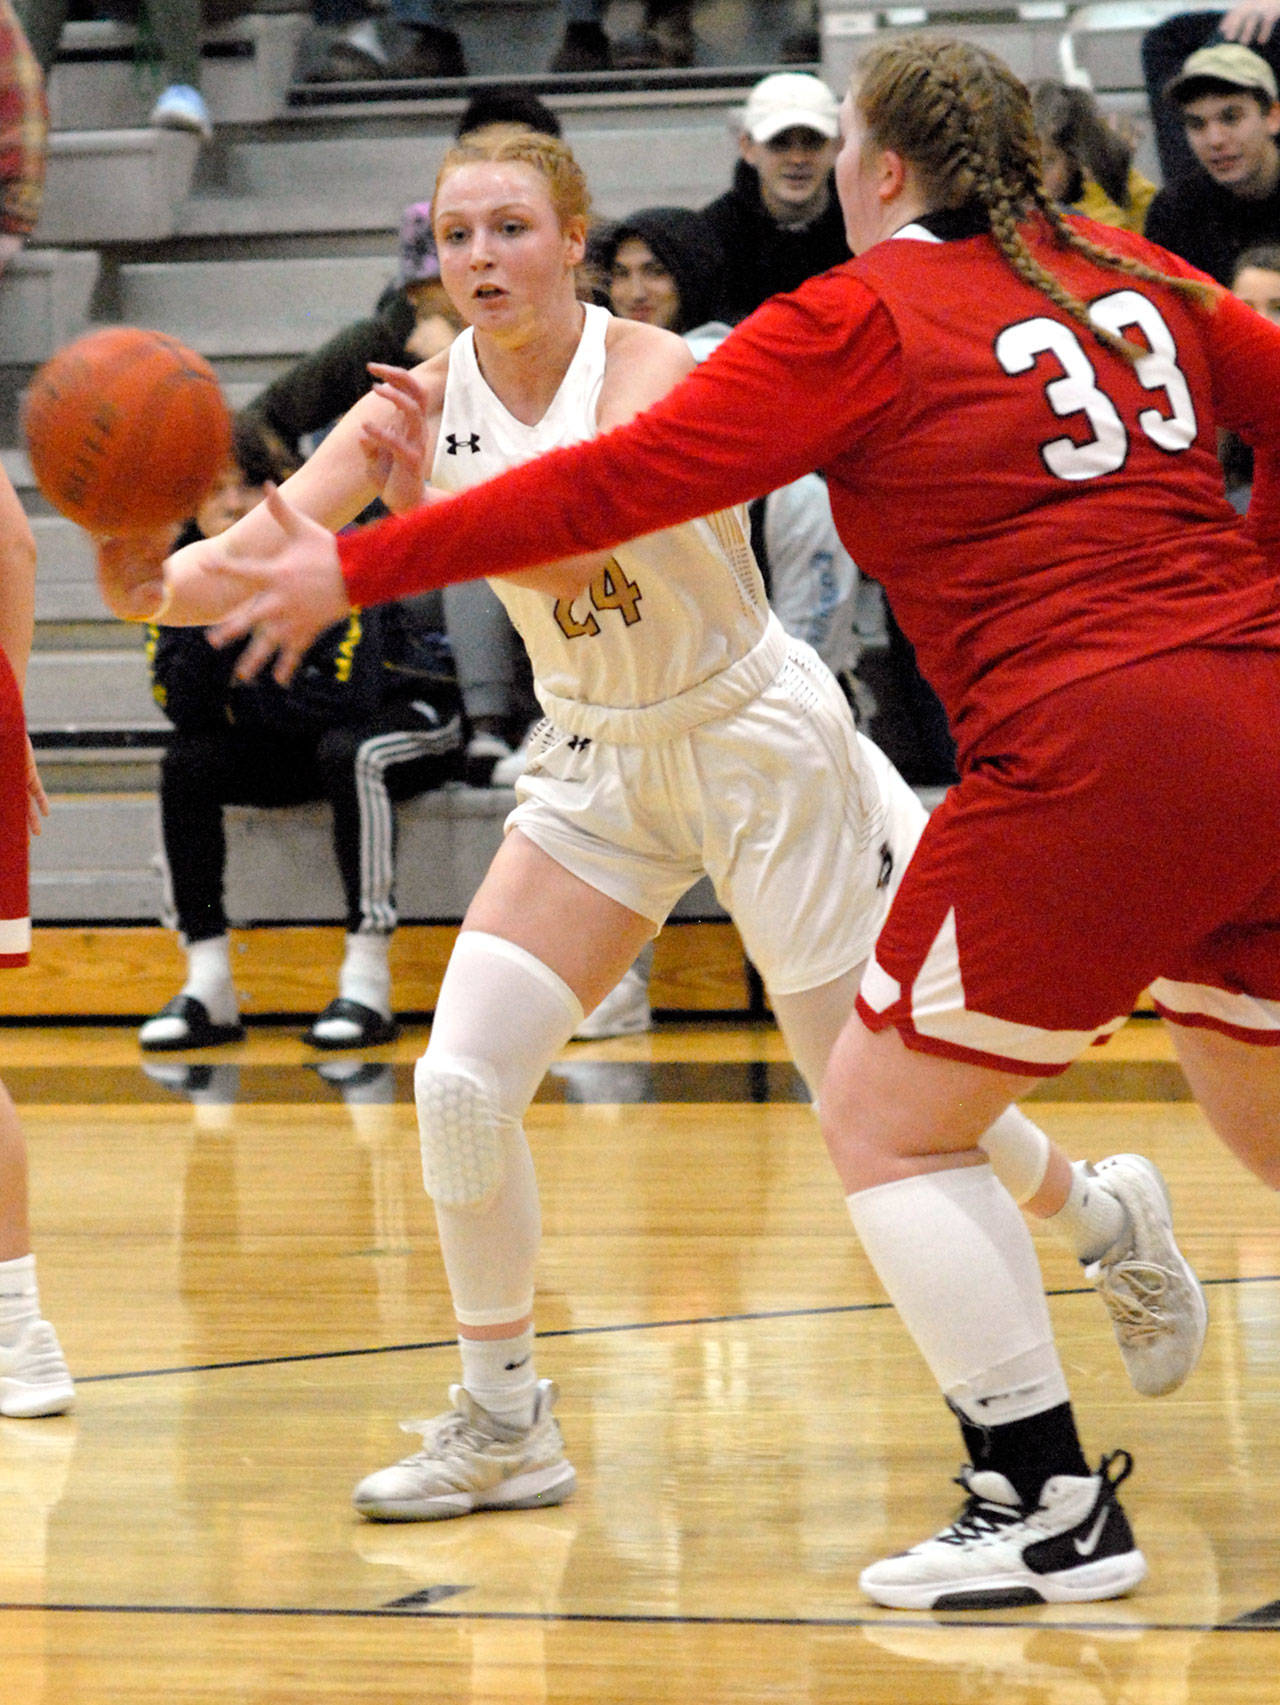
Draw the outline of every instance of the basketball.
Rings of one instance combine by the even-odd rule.
[[[96,534],[129,534],[188,519],[212,486],[230,455],[231,416],[214,370],[203,358],[167,334],[135,327],[117,326],[93,331],[63,348],[36,372],[23,404],[22,424],[32,470],[40,492],[64,515]]]

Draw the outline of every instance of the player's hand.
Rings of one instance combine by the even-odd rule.
[[[208,637],[215,646],[223,646],[250,634],[250,641],[237,663],[235,673],[240,680],[250,680],[275,659],[272,675],[283,686],[289,682],[303,656],[320,633],[349,614],[351,606],[341,574],[334,536],[326,528],[292,507],[273,484],[267,485],[265,502],[282,535],[277,544],[250,555],[245,547],[211,540],[210,568],[236,577],[248,589],[245,599],[208,630]]]
[[[1270,40],[1277,21],[1280,17],[1280,0],[1243,0],[1224,15],[1219,24],[1219,30],[1224,37],[1247,46],[1264,44]]]
[[[393,405],[392,423],[386,426],[367,420],[361,429],[361,444],[372,480],[378,485],[385,506],[397,515],[421,503],[426,479],[427,401],[423,387],[408,371],[380,363],[369,363],[369,370],[376,380],[372,391]]]
[[[47,796],[39,774],[33,749],[29,736],[26,741],[26,759],[25,763],[28,825],[30,834],[38,836],[41,832],[41,820],[49,815],[50,808]]]
[[[169,527],[146,532],[95,538],[98,586],[105,603],[113,615],[128,621],[148,621],[160,610],[165,598],[164,563],[172,547],[173,529]]]

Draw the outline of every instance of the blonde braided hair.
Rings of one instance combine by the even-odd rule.
[[[1164,285],[1208,308],[1217,299],[1213,290],[1197,281],[1171,277],[1135,258],[1113,252],[1071,227],[1043,185],[1039,147],[1028,90],[996,56],[975,44],[954,38],[917,34],[890,39],[872,46],[861,59],[855,74],[853,97],[874,145],[897,153],[911,168],[931,210],[973,210],[984,219],[999,250],[1013,270],[1094,337],[1132,362],[1150,353],[1092,322],[1087,307],[1028,247],[1021,225],[1034,208],[1049,222],[1057,247],[1072,249],[1098,264],[1145,282]]]

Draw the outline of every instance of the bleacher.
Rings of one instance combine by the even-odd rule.
[[[438,159],[473,88],[506,77],[536,88],[558,113],[606,218],[655,202],[700,206],[727,184],[736,154],[731,115],[756,79],[778,66],[778,44],[806,10],[787,1],[709,0],[696,11],[706,61],[684,72],[550,78],[545,72],[561,28],[558,0],[459,0],[460,29],[474,75],[462,82],[305,85],[292,79],[311,15],[300,0],[260,0],[252,12],[205,34],[205,91],[217,129],[211,145],[146,125],[158,85],[138,59],[135,31],[113,22],[69,24],[49,86],[53,125],[45,208],[33,240],[0,280],[0,454],[34,520],[40,550],[36,643],[28,689],[28,716],[54,810],[33,852],[33,918],[38,925],[100,929],[155,925],[163,906],[155,780],[167,725],[148,695],[142,631],[110,620],[95,590],[88,540],[39,498],[19,442],[20,397],[33,369],[59,346],[93,324],[127,321],[178,335],[214,362],[233,406],[243,402],[299,355],[369,309],[393,272],[400,209],[429,192]],[[335,923],[342,913],[323,809],[229,813],[231,915],[244,924]],[[402,807],[401,907],[406,922],[456,922],[500,836],[510,793],[451,789]],[[834,88],[842,86],[856,47],[871,31],[937,21],[987,42],[1027,77],[1059,75],[1069,16],[1063,0],[1029,0],[1002,8],[948,0],[945,14],[918,8],[857,9],[823,0],[821,68]],[[1122,108],[1139,100],[1136,34],[1125,52],[1111,39],[1105,98]],[[722,918],[705,883],[681,907],[685,918]],[[614,0],[608,27],[619,34],[640,23],[636,0]],[[144,1010],[144,998],[112,1010]]]

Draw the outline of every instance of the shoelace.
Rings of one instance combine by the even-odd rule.
[[[438,1418],[402,1422],[402,1431],[421,1433],[424,1447],[411,1455],[408,1461],[437,1461],[441,1459],[463,1463],[468,1456],[484,1453],[495,1441],[494,1436],[472,1423],[465,1415],[455,1411]]]
[[[1100,1295],[1124,1343],[1137,1343],[1158,1335],[1164,1328],[1165,1322],[1161,1307],[1169,1286],[1170,1274],[1156,1264],[1127,1259],[1100,1268],[1097,1282]]]
[[[950,1526],[936,1536],[939,1543],[961,1546],[974,1539],[991,1535],[1023,1520],[1023,1512],[1018,1508],[984,1499],[971,1492],[963,1509]],[[966,1482],[961,1479],[955,1482],[967,1491]]]

